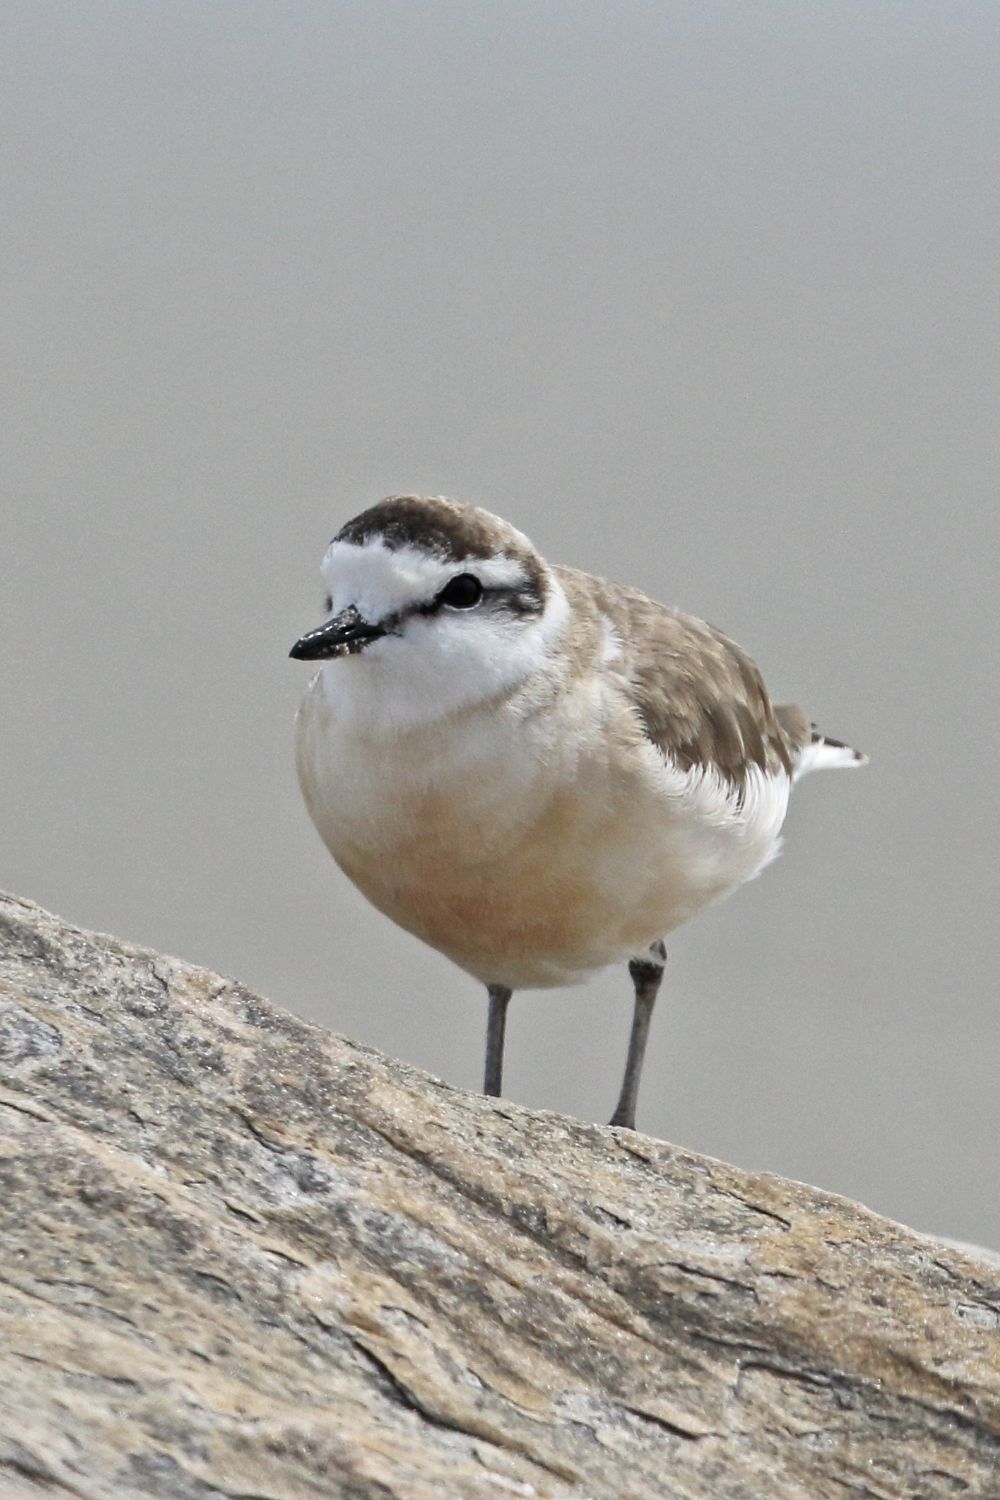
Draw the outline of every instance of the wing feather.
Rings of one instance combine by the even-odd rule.
[[[684,770],[699,766],[712,767],[741,793],[753,768],[768,774],[791,774],[798,750],[809,740],[810,727],[804,712],[787,705],[775,710],[755,663],[739,646],[706,622],[654,602],[640,592],[566,569],[559,569],[561,580],[572,594],[575,609],[610,624],[620,651],[613,665],[622,678],[646,736]]]

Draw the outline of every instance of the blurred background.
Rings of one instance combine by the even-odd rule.
[[[525,529],[547,556],[612,576],[710,619],[752,651],[773,690],[873,756],[866,771],[810,777],[795,794],[783,858],[757,882],[674,936],[640,1104],[640,1126],[689,1148],[820,1184],[928,1231],[1000,1246],[997,793],[998,378],[1000,374],[1000,7],[983,0],[744,3],[336,0],[7,0],[2,20],[4,382],[1,883],[73,919],[238,976],[288,1008],[472,1088],[480,1078],[486,1000],[473,982],[369,909],[332,864],[300,805],[290,723],[310,669],[286,658],[294,638],[320,620],[319,559],[336,528],[390,491],[442,492],[489,506]],[[624,970],[577,990],[518,996],[510,1014],[507,1090],[516,1101],[607,1120],[618,1088],[632,1002]]]

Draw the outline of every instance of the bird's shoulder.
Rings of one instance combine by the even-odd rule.
[[[711,767],[737,788],[743,787],[754,766],[764,773],[790,773],[797,751],[809,735],[808,719],[799,709],[773,704],[753,658],[720,630],[701,619],[657,602],[640,591],[575,569],[559,567],[555,570],[572,607],[576,652],[599,662],[618,679],[648,739],[684,771],[697,766]]]

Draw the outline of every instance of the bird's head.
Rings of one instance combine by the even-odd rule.
[[[442,498],[403,495],[385,499],[348,522],[333,539],[320,567],[327,594],[325,621],[299,639],[289,654],[298,659],[324,661],[325,686],[346,712],[366,721],[371,728],[405,729],[489,699],[517,687],[541,668],[562,631],[569,607],[552,571],[522,532],[485,510]]]

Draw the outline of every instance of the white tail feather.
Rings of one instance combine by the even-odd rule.
[[[793,775],[796,780],[806,773],[816,769],[851,767],[857,767],[866,763],[869,758],[866,754],[842,743],[815,736],[812,741],[801,749],[795,763]]]

